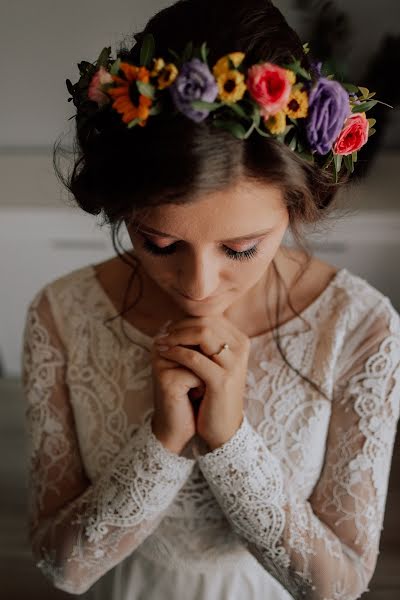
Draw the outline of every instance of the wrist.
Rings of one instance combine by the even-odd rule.
[[[164,448],[173,453],[178,455],[182,452],[183,448],[182,444],[177,444],[177,442],[173,440],[168,436],[158,430],[156,426],[155,427],[152,421],[151,427],[153,434],[164,447]]]

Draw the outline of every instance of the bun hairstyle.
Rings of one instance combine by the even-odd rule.
[[[235,138],[230,132],[213,127],[207,120],[196,124],[182,114],[172,119],[150,119],[145,127],[126,128],[114,111],[99,111],[90,119],[80,120],[79,110],[76,117],[75,161],[71,172],[66,178],[56,164],[59,148],[55,147],[53,160],[56,174],[72,194],[81,209],[93,215],[102,215],[111,228],[114,248],[124,262],[115,242],[119,228],[125,220],[151,206],[170,203],[191,203],[208,192],[221,190],[235,184],[238,179],[245,178],[261,184],[280,186],[289,216],[289,227],[298,245],[304,250],[309,262],[312,258],[302,231],[302,225],[323,223],[331,209],[338,189],[349,180],[348,173],[342,172],[336,184],[333,169],[322,169],[316,154],[314,163],[307,162],[283,144],[271,137],[251,135],[246,139]],[[133,35],[133,44],[121,45],[115,56],[138,65],[141,42],[145,33],[153,33],[157,56],[168,56],[169,47],[181,54],[189,40],[199,47],[205,40],[210,51],[209,63],[214,64],[220,56],[236,51],[245,52],[245,67],[262,60],[283,64],[297,58],[305,69],[311,70],[310,54],[306,54],[299,36],[289,25],[279,9],[270,0],[230,0],[228,7],[225,0],[179,0],[151,17],[143,31]],[[295,370],[322,393],[319,387]]]

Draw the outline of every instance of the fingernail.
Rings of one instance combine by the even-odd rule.
[[[165,333],[159,333],[153,338],[156,340],[158,340],[160,338],[166,337],[170,334],[167,332]]]
[[[170,318],[170,320],[168,320],[163,324],[161,329],[164,330],[173,322]]]
[[[170,347],[169,346],[161,345],[159,347],[158,345],[158,350],[161,351],[165,351],[169,350]]]

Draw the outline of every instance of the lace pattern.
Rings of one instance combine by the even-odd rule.
[[[59,391],[57,370],[65,366],[65,353],[52,347],[55,342],[55,330],[44,327],[45,319],[51,319],[49,313],[41,313],[48,305],[45,297],[38,295],[32,303],[26,319],[24,346],[23,378],[27,401],[26,415],[30,442],[30,494],[29,499],[30,535],[38,566],[46,576],[52,579],[56,587],[72,593],[81,593],[89,588],[94,581],[135,549],[158,524],[164,512],[191,472],[195,461],[175,454],[166,449],[151,431],[152,410],[146,413],[143,424],[136,427],[128,443],[109,465],[100,478],[93,485],[85,478],[75,444],[72,418],[67,405],[57,408],[58,401],[53,395]],[[84,492],[76,498],[58,498],[58,512],[39,519],[47,503],[54,504],[54,490],[58,491],[61,480],[66,489],[76,488],[78,478]],[[54,339],[49,338],[52,330]]]
[[[258,339],[251,347],[242,425],[230,440],[210,453],[196,439],[178,456],[166,450],[152,433],[150,423],[152,412],[150,370],[146,353],[152,341],[137,331],[138,345],[125,342],[117,322],[109,329],[103,325],[110,309],[94,283],[91,270],[84,268],[62,277],[38,292],[27,311],[22,365],[29,441],[29,523],[32,548],[39,568],[59,589],[80,594],[123,559],[141,554],[166,565],[210,572],[218,565],[239,563],[240,557],[249,553],[296,598],[355,600],[367,589],[377,558],[400,401],[400,322],[391,302],[358,277],[343,272],[320,303],[316,302],[306,315],[311,327],[296,319],[283,328],[283,349],[297,369],[318,382],[332,399],[328,402],[280,361],[268,337]]]

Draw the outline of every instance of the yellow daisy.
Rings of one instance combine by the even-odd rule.
[[[243,52],[234,52],[220,58],[214,66],[213,69],[213,73],[216,79],[222,74],[226,72],[231,70],[228,59],[232,61],[235,67],[238,67],[244,59],[245,55]]]
[[[150,77],[156,77],[164,67],[165,66],[165,62],[163,58],[153,58],[152,69],[150,72]]]
[[[286,115],[284,111],[279,111],[279,112],[265,120],[265,124],[266,126],[272,134],[280,134],[284,132],[286,127]]]
[[[150,77],[158,77],[157,81],[158,85],[158,89],[163,89],[167,87],[173,83],[178,74],[178,69],[174,64],[170,63],[166,64],[163,58],[154,59],[153,58],[152,69],[150,72]]]
[[[299,118],[303,118],[307,116],[308,112],[308,98],[307,93],[298,89],[293,89],[292,91],[285,109],[284,110],[286,114],[290,117],[295,119]]]
[[[240,100],[243,96],[247,89],[247,87],[244,81],[244,75],[238,71],[231,70],[219,75],[217,79],[217,82],[219,94],[219,98],[223,101],[229,103],[234,103]]]
[[[286,69],[287,75],[289,81],[293,86],[296,82],[296,75],[292,70],[288,69]]]
[[[158,88],[163,89],[170,86],[175,80],[178,74],[178,70],[176,66],[172,63],[167,63],[164,67],[160,73],[158,79]]]

